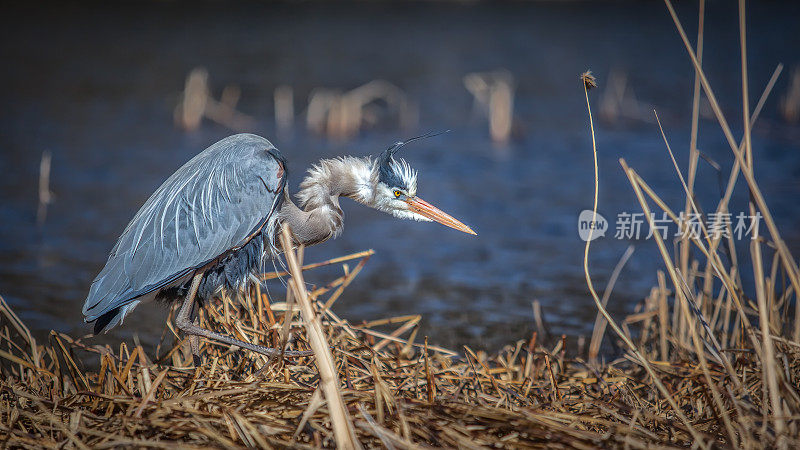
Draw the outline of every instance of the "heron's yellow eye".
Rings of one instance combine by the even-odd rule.
[[[399,198],[402,194],[402,192],[398,190],[394,190],[393,195],[394,193],[395,198]]]

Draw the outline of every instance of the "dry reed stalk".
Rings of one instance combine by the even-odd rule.
[[[756,205],[763,216],[773,241],[777,247],[787,273],[796,292],[800,292],[800,272],[780,234],[753,175],[752,168],[748,166],[734,139],[730,128],[703,70],[700,66],[696,56],[689,43],[684,30],[669,0],[664,0],[670,14],[681,37],[698,74],[705,93],[710,103],[727,141],[737,161],[744,176]]]
[[[309,130],[319,134],[323,134],[336,139],[348,139],[353,137],[365,126],[377,121],[378,118],[373,104],[378,100],[384,101],[388,107],[388,112],[397,116],[399,124],[402,128],[411,128],[415,126],[417,112],[404,91],[395,85],[384,80],[374,80],[344,93],[338,90],[322,88],[315,88],[309,97],[306,115],[306,125]]]
[[[373,249],[368,250],[330,259],[322,262],[303,265],[301,270],[305,271],[317,268],[335,264],[359,258],[363,259],[375,254]],[[261,275],[260,279],[264,281],[278,278],[289,274],[289,271],[279,271],[275,272],[270,272]]]
[[[294,123],[294,96],[293,87],[286,85],[280,85],[274,89],[274,112],[276,127],[278,134],[285,137],[291,133]]]
[[[592,297],[598,309],[603,315],[607,322],[628,347],[648,373],[659,390],[673,409],[676,415],[684,424],[697,443],[706,449],[707,445],[672,398],[670,393],[660,380],[647,359],[616,323],[603,305],[593,286],[589,270],[588,259],[593,230],[591,229],[585,245],[583,262],[585,278]],[[592,221],[596,221],[599,185],[596,142],[590,104],[587,90],[594,84],[594,78],[588,70],[582,76],[582,80],[589,119],[593,153],[594,169],[594,192]],[[660,236],[657,232],[654,236]]]
[[[795,68],[792,73],[788,88],[786,92],[782,97],[780,101],[780,111],[785,121],[789,123],[796,123],[800,117],[800,68]]]
[[[253,118],[240,112],[235,109],[241,94],[240,89],[236,86],[225,86],[218,102],[211,95],[208,80],[208,71],[202,67],[196,67],[187,76],[184,89],[179,102],[176,106],[173,115],[175,125],[187,131],[197,130],[205,117],[231,129],[241,131],[252,129],[255,123]]]
[[[488,118],[490,135],[493,142],[500,144],[505,144],[510,140],[514,119],[513,115],[514,103],[514,76],[507,70],[501,69],[497,71],[473,73],[468,74],[463,77],[463,83],[466,89],[473,95],[475,108],[480,110]]]
[[[605,333],[607,322],[599,311],[594,322],[592,335],[590,343],[588,356],[590,361],[596,363],[603,337]],[[606,307],[616,281],[625,265],[633,253],[635,249],[634,245],[629,245],[614,268],[604,291],[601,304]]]
[[[53,194],[50,188],[50,176],[52,155],[50,151],[44,151],[41,158],[39,172],[38,196],[39,198],[36,218],[38,226],[42,226],[46,220],[47,208],[52,202]]]
[[[691,319],[689,300],[686,295],[679,280],[680,276],[674,266],[663,239],[661,233],[652,233],[657,245],[673,284],[675,291],[676,300],[680,305],[683,315],[686,319],[691,336],[691,340],[694,350],[711,391],[714,401],[722,412],[724,425],[728,431],[730,442],[735,443],[736,439],[730,420],[722,405],[718,388],[711,377],[703,348],[703,342],[696,331],[695,320]],[[641,190],[640,186],[631,175],[633,172],[621,158],[620,162],[633,185],[634,191],[642,209],[650,224],[651,230],[654,226],[653,216]]]
[[[760,242],[752,239],[751,246],[753,268],[756,285],[756,295],[759,313],[759,320],[763,335],[764,357],[766,361],[764,373],[765,383],[769,388],[769,396],[777,434],[781,436],[785,431],[784,413],[780,399],[781,395],[778,386],[777,369],[769,324],[770,307],[767,302],[764,280],[763,266]],[[744,152],[748,169],[752,174],[753,164],[751,135],[747,65],[746,29],[745,20],[745,0],[739,0],[739,22],[741,58],[742,88],[742,106],[744,133]],[[752,216],[756,213],[755,206],[751,200],[749,207]],[[779,447],[786,448],[786,442],[779,438]],[[781,239],[777,236],[773,235],[773,239]],[[800,276],[796,269],[795,276]]]
[[[315,355],[320,377],[321,388],[324,392],[330,415],[337,447],[343,449],[357,449],[361,447],[354,433],[353,426],[339,388],[338,371],[335,366],[332,354],[320,322],[309,300],[297,255],[293,249],[292,240],[288,226],[284,226],[281,235],[281,243],[291,276],[289,285],[301,308],[310,344]]]
[[[669,359],[669,349],[667,339],[669,330],[668,323],[668,310],[666,282],[665,279],[664,272],[659,270],[657,273],[658,285],[658,307],[659,329],[659,340],[661,360],[666,361]]]
[[[697,143],[699,128],[699,109],[701,88],[699,74],[695,70],[693,93],[691,123],[690,141],[689,148],[689,166],[687,175],[688,183],[688,192],[685,204],[684,212],[686,218],[691,211],[691,203],[693,199],[695,182],[700,153],[697,148]],[[705,0],[700,0],[698,14],[698,28],[696,50],[698,64],[702,65],[703,57],[704,31],[705,13]],[[689,258],[689,254],[691,246],[688,241],[688,237],[684,234],[680,242],[680,268],[685,274],[688,270]]]

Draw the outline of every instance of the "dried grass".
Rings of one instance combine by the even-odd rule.
[[[334,423],[343,419],[346,434],[352,425],[353,447],[415,448],[432,447],[476,448],[481,447],[685,447],[697,442],[694,433],[709,447],[776,442],[777,435],[764,396],[762,362],[740,331],[726,338],[732,346],[719,350],[729,358],[735,382],[726,366],[708,355],[705,368],[699,367],[688,336],[667,329],[670,355],[660,355],[661,330],[653,315],[636,314],[628,323],[641,325],[637,346],[690,425],[680,422],[666,398],[653,387],[654,380],[631,354],[610,363],[590,364],[567,353],[564,339],[544,346],[535,333],[529,340],[518,340],[492,356],[463,347],[461,355],[415,340],[420,316],[397,317],[354,326],[336,315],[324,304],[355,271],[349,273],[305,294],[293,288],[294,297],[306,298],[331,352],[332,377],[321,377],[320,356],[268,361],[265,356],[202,342],[203,366],[194,368],[188,342],[178,337],[168,321],[162,343],[152,357],[139,346],[99,347],[54,331],[46,345],[36,343],[24,325],[1,300],[2,327],[0,341],[0,441],[14,447],[56,447],[103,448],[125,446],[150,447],[334,447],[338,441]],[[215,299],[200,312],[201,325],[228,332],[240,339],[297,350],[317,349],[309,343],[308,322],[299,317],[298,301],[271,302],[263,296],[264,320],[254,311],[255,291],[249,296]],[[796,444],[800,344],[775,338],[774,349],[780,357],[786,400],[788,431],[783,436],[787,443]],[[737,441],[732,441],[720,416],[729,415]],[[86,369],[82,362],[99,360],[99,369]],[[328,395],[340,396],[341,405],[333,407]],[[363,263],[372,252],[352,255]],[[723,321],[716,321],[714,332],[719,334]],[[659,305],[646,303],[648,312]],[[662,292],[673,299],[675,292]]]
[[[624,358],[596,369],[577,358],[567,358],[561,341],[547,349],[533,339],[517,341],[492,357],[465,347],[463,357],[403,338],[403,332],[415,334],[418,317],[411,316],[356,327],[335,316],[318,295],[325,287],[310,292],[333,357],[338,391],[357,440],[366,447],[409,448],[425,447],[544,446],[569,447],[687,445],[693,440],[639,367]],[[178,339],[150,360],[141,347],[100,348],[55,332],[46,345],[38,345],[3,302],[2,377],[0,384],[0,437],[11,446],[44,447],[70,446],[100,448],[134,445],[143,447],[202,446],[230,447],[335,446],[335,411],[325,399],[317,359],[310,357],[280,360],[267,365],[265,357],[203,342],[204,366],[194,369],[188,343]],[[244,296],[236,299],[218,299],[203,310],[202,323],[256,343],[280,344],[282,322],[291,323],[290,349],[311,349],[295,310],[286,308],[286,303],[272,303],[271,321],[260,322]],[[691,418],[693,426],[706,440],[726,443],[702,373],[692,361],[653,362],[659,376]],[[737,405],[744,417],[760,421],[761,377],[752,354],[744,352],[736,362],[753,401]],[[713,382],[727,386],[725,369],[715,364],[712,371]],[[100,360],[100,369],[88,370],[81,366],[87,356]],[[397,327],[397,332],[375,330],[390,323]],[[796,377],[800,367],[786,367]]]

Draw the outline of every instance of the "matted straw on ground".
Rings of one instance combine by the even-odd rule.
[[[203,342],[203,365],[194,367],[188,343],[175,332],[170,319],[155,354],[148,355],[140,346],[97,347],[89,340],[52,332],[46,344],[37,343],[8,305],[0,299],[0,441],[4,446],[61,448],[154,447],[339,447],[343,448],[508,447],[595,448],[599,447],[800,448],[800,309],[797,304],[800,272],[778,230],[753,175],[750,131],[779,73],[779,66],[752,113],[748,104],[744,3],[740,4],[744,137],[737,144],[702,68],[704,1],[700,1],[699,41],[693,49],[669,2],[665,0],[696,71],[689,166],[686,176],[675,174],[687,193],[681,212],[699,214],[702,210],[695,197],[696,173],[700,155],[696,147],[700,94],[706,95],[730,146],[735,160],[724,196],[710,211],[725,213],[740,174],[745,181],[752,215],[761,214],[767,229],[743,251],[728,233],[712,232],[704,221],[699,234],[684,233],[673,242],[673,254],[659,233],[653,233],[666,270],[658,273],[658,282],[634,313],[617,324],[605,310],[615,279],[631,252],[624,254],[601,299],[589,274],[589,242],[585,254],[586,279],[599,311],[588,354],[568,352],[565,338],[546,341],[535,333],[490,355],[464,347],[453,351],[430,345],[417,335],[420,316],[398,317],[355,325],[337,316],[331,308],[371,255],[371,251],[304,267],[359,261],[340,277],[307,292],[301,250],[285,253],[289,269],[286,301],[269,300],[256,286],[245,295],[213,299],[201,311],[201,324],[251,342],[295,350],[311,350],[314,356],[268,359],[264,356]],[[620,161],[646,217],[657,207],[680,225],[686,225],[626,161]],[[608,325],[622,355],[609,363],[597,358]],[[743,284],[742,270],[753,270],[754,287]],[[593,79],[587,73],[583,79],[587,104]],[[90,371],[81,364],[86,360],[100,361]],[[665,133],[666,154],[675,161]]]
[[[355,326],[336,316],[325,304],[338,296],[371,254],[366,252],[340,259],[362,258],[353,271],[309,292],[331,348],[341,393],[358,442],[367,447],[411,448],[415,447],[542,446],[569,447],[687,445],[693,438],[638,366],[627,357],[599,367],[566,355],[563,339],[546,348],[535,338],[519,340],[493,356],[463,348],[459,354],[415,340],[419,316],[399,317]],[[3,303],[2,379],[0,383],[0,429],[4,443],[14,446],[103,448],[126,445],[170,447],[176,445],[233,447],[334,446],[331,412],[320,389],[321,380],[314,356],[270,361],[264,356],[205,343],[201,347],[205,364],[194,368],[187,341],[179,338],[168,322],[165,343],[154,355],[147,355],[140,346],[101,347],[54,332],[46,345],[38,345],[7,305]],[[294,301],[268,303],[266,295],[253,292],[251,296],[216,299],[201,312],[201,323],[255,343],[273,345],[288,342],[287,349],[311,349]],[[691,425],[708,441],[723,444],[726,440],[704,376],[692,359],[653,362],[659,376],[691,419]],[[743,351],[736,361],[742,384],[751,394],[750,405],[729,405],[731,412],[761,423],[761,375],[752,355]],[[100,369],[88,371],[80,367],[88,352],[100,360]],[[712,363],[712,381],[725,387],[725,369]],[[797,364],[786,367],[795,379],[800,369]],[[397,327],[392,333],[375,330],[385,326]],[[796,354],[788,352],[788,360],[797,361]],[[650,325],[644,332],[657,333]]]

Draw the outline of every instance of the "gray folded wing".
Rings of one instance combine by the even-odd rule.
[[[246,133],[223,139],[197,155],[168,178],[145,203],[125,229],[112,250],[105,266],[93,282],[83,308],[86,321],[95,320],[104,313],[124,305],[136,298],[167,285],[232,249],[240,247],[259,231],[273,214],[281,201],[286,178],[280,154],[268,140]]]

